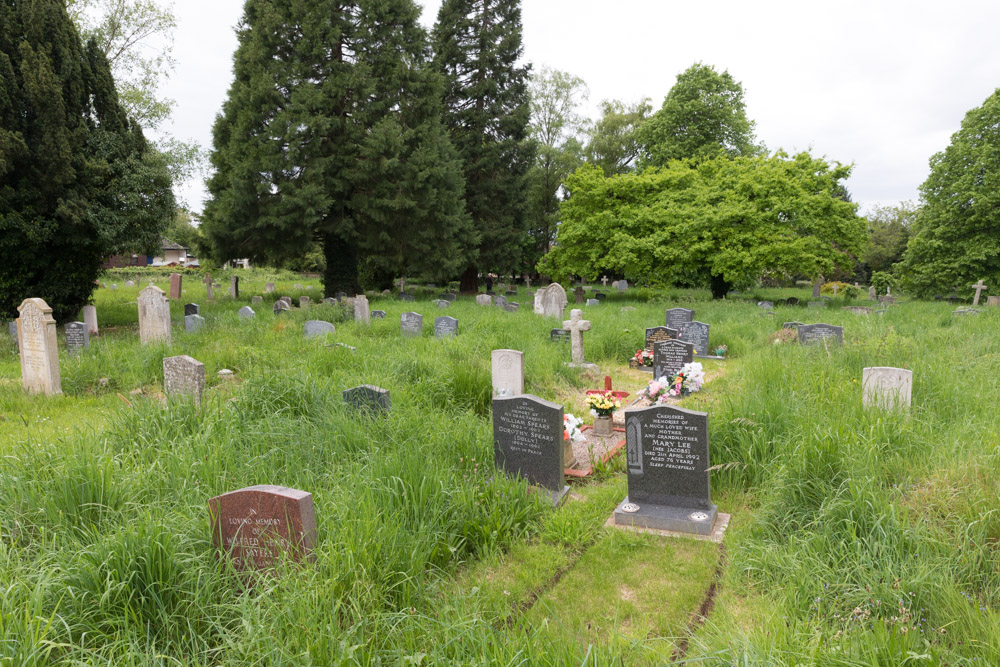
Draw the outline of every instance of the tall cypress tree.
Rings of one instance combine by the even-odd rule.
[[[281,261],[298,255],[316,240],[322,242],[327,263],[325,292],[358,290],[361,266],[367,287],[383,282],[395,272],[441,278],[457,272],[461,255],[458,242],[469,223],[463,206],[460,162],[440,125],[440,77],[429,67],[428,38],[417,22],[419,11],[411,0],[358,0],[350,3],[327,0],[247,0],[235,60],[236,78],[214,130],[216,173],[208,184],[212,197],[205,210],[205,228],[217,258],[249,257],[258,261]]]
[[[174,203],[169,174],[161,157],[147,146],[140,128],[129,120],[119,104],[107,60],[93,41],[83,44],[67,13],[64,0],[23,0],[0,3],[0,257],[0,309],[5,317],[13,316],[23,297],[42,297],[52,306],[57,320],[71,319],[90,298],[102,261],[107,255],[152,249],[173,213]]]
[[[462,277],[462,291],[474,291],[479,271],[517,272],[527,269],[521,250],[527,235],[526,203],[528,186],[527,177],[533,158],[533,149],[528,140],[528,126],[530,118],[528,83],[530,67],[517,65],[523,51],[520,1],[516,0],[444,0],[433,32],[436,66],[446,77],[445,120],[453,141],[464,163],[466,186],[466,204],[475,226],[475,236],[470,238],[473,250]]]

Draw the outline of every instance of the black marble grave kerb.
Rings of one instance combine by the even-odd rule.
[[[625,526],[692,534],[704,536],[711,535],[718,515],[718,507],[711,503],[710,509],[704,510],[653,505],[641,505],[636,512],[626,512],[625,507],[632,504],[627,496],[614,511],[614,521],[616,526]]]

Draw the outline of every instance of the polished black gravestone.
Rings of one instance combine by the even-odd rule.
[[[184,313],[185,317],[192,315],[200,315],[200,305],[193,303],[189,303],[184,305]]]
[[[554,507],[561,503],[570,488],[564,482],[564,426],[562,406],[528,394],[493,398],[494,457],[496,466],[512,478],[523,478],[547,492]]]
[[[803,325],[798,326],[798,338],[800,343],[805,344],[821,342],[828,339],[832,339],[841,343],[843,342],[843,327],[820,323],[815,324]]]
[[[614,511],[615,524],[706,535],[710,535],[717,515],[717,506],[711,503],[708,422],[707,413],[691,411],[670,406],[653,406],[625,410],[628,496]]]
[[[89,349],[89,329],[84,322],[70,322],[65,325],[65,338],[67,350],[71,353],[77,353],[85,349]]]
[[[684,341],[692,344],[694,349],[694,353],[698,355],[705,356],[710,355],[709,345],[710,329],[710,325],[706,323],[696,321],[681,323],[679,331],[680,333],[679,338]]]
[[[653,370],[654,378],[658,379],[665,376],[672,379],[681,369],[684,365],[693,361],[693,345],[687,342],[676,340],[667,340],[655,343],[653,348],[654,358]]]
[[[665,326],[659,326],[646,328],[645,333],[645,349],[652,350],[655,343],[667,340],[677,339],[679,335],[679,331]]]
[[[374,414],[391,411],[391,399],[389,391],[373,385],[362,385],[343,391],[343,397],[346,403],[356,409]]]
[[[563,329],[552,329],[550,332],[550,342],[566,342],[570,340],[571,336],[570,331]]]
[[[666,311],[666,319],[665,323],[667,327],[674,329],[680,330],[680,325],[692,321],[695,311],[691,309],[679,308],[671,308]]]

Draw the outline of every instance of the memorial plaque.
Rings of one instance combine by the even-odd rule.
[[[493,350],[491,355],[492,369],[492,383],[494,396],[507,396],[524,394],[524,352],[517,350],[505,349]]]
[[[353,408],[373,414],[391,411],[391,399],[389,391],[373,385],[362,385],[343,391],[343,397],[345,402]]]
[[[458,332],[458,320],[455,318],[447,316],[444,316],[435,318],[434,325],[434,334],[436,338],[451,337],[456,336]]]
[[[168,395],[185,395],[193,397],[196,404],[200,405],[206,382],[206,372],[204,364],[186,355],[163,358],[164,386],[164,393]]]
[[[695,311],[690,309],[680,308],[674,308],[666,310],[666,326],[679,331],[681,324],[692,321]]]
[[[417,337],[422,336],[423,315],[413,312],[408,312],[401,315],[401,332],[403,336],[412,337]]]
[[[335,333],[335,329],[334,325],[325,321],[311,320],[304,323],[304,337],[308,339]]]
[[[85,323],[81,322],[72,322],[66,324],[64,328],[67,350],[71,353],[76,353],[89,348],[89,332]]]
[[[184,316],[193,315],[200,315],[200,305],[193,303],[189,303],[184,306]]]
[[[239,317],[243,319],[253,319],[255,316],[255,312],[252,308],[248,306],[244,306],[239,309],[238,312]]]
[[[672,379],[681,369],[684,365],[693,361],[693,345],[680,340],[667,340],[655,343],[653,347],[654,359],[653,369],[654,377],[658,379],[665,376]]]
[[[23,388],[30,393],[43,393],[47,395],[61,394],[61,380],[57,346],[56,323],[51,314],[52,310],[45,301],[39,298],[30,298],[24,300],[18,308],[19,316],[17,322],[19,351]]]
[[[913,374],[911,370],[888,367],[865,367],[863,371],[863,406],[868,407],[875,407],[888,410],[907,410],[911,404]]]
[[[625,410],[628,497],[616,510],[614,516],[616,525],[628,525],[706,535],[711,534],[718,508],[711,502],[708,421],[707,413],[660,405]]]
[[[199,315],[195,314],[185,316],[185,328],[188,333],[194,333],[200,331],[204,325],[205,319]]]
[[[552,329],[550,332],[550,342],[569,342],[571,339],[571,332],[567,330],[563,329]]]
[[[153,285],[149,285],[141,291],[137,298],[140,340],[143,345],[160,342],[171,343],[171,327],[169,303],[165,293],[159,288]]]
[[[695,354],[706,355],[710,354],[709,347],[709,343],[710,326],[706,323],[695,321],[680,324],[679,336],[680,340],[690,343],[694,346]]]
[[[548,491],[553,505],[558,505],[570,488],[564,484],[564,450],[563,441],[564,427],[562,406],[544,400],[532,395],[499,396],[493,399],[494,456],[496,465],[510,477],[522,478]]]
[[[270,485],[258,485],[221,495],[209,500],[210,518],[214,545],[221,555],[228,556],[236,569],[240,571],[269,569],[286,557],[296,560],[313,559],[316,537],[316,524],[311,494],[300,490]]]
[[[385,319],[387,314],[385,310],[372,310],[370,316],[374,319]]]
[[[659,326],[655,327],[646,328],[645,333],[645,350],[652,350],[655,343],[667,340],[677,339],[679,332],[666,326]]]
[[[798,326],[798,338],[800,343],[804,344],[821,342],[830,339],[836,342],[843,342],[843,327],[820,323],[815,324],[803,325]]]
[[[91,335],[97,335],[99,331],[98,326],[97,313],[96,306],[92,305],[87,305],[83,307],[83,320],[88,327],[89,333]]]

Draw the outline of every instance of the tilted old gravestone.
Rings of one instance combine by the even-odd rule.
[[[187,355],[180,355],[163,358],[164,386],[164,393],[168,395],[176,395],[191,396],[194,400],[195,404],[200,406],[206,382],[206,372],[204,364]]]
[[[52,310],[45,301],[39,298],[30,298],[24,300],[18,308],[19,316],[17,321],[18,341],[23,387],[28,393],[43,393],[47,395],[61,394],[61,380],[57,346],[56,323],[51,314]]]
[[[354,320],[362,324],[369,324],[371,316],[369,302],[367,296],[360,294],[355,297],[353,306],[354,312]]]
[[[325,321],[315,320],[311,320],[304,323],[304,337],[308,339],[335,333],[335,329],[334,325]]]
[[[385,310],[372,310],[371,313],[371,318],[376,319],[385,319],[387,314]]]
[[[438,299],[434,301],[435,305],[439,308],[449,308],[451,303],[450,301],[442,299]]]
[[[694,353],[700,355],[709,355],[710,333],[710,324],[696,321],[681,323],[679,333],[679,339],[692,344],[694,348]]]
[[[653,372],[656,379],[663,377],[674,378],[684,365],[693,361],[693,345],[680,340],[667,340],[655,343],[653,347],[654,359]]]
[[[559,283],[553,283],[544,290],[542,301],[543,315],[547,317],[553,317],[557,319],[562,320],[566,306],[568,302],[565,290]]]
[[[389,391],[373,385],[363,385],[343,391],[344,402],[353,408],[373,414],[391,411],[391,399]]]
[[[564,432],[563,407],[532,395],[523,395],[494,397],[492,404],[493,420],[494,458],[497,467],[513,478],[523,478],[547,491],[553,505],[559,505],[570,488],[564,484],[565,454],[563,438]]]
[[[890,410],[904,410],[909,408],[911,404],[913,374],[911,370],[889,367],[865,367],[863,371],[863,406],[868,407],[875,407]]]
[[[209,273],[206,273],[202,281],[206,288],[206,296],[208,300],[212,300],[214,297],[213,279]]]
[[[476,301],[477,305],[482,306],[488,306],[492,305],[492,297],[488,295],[484,294],[480,294],[476,296]]]
[[[982,279],[979,279],[978,283],[970,286],[975,290],[975,293],[972,305],[973,307],[978,306],[981,296],[981,292],[987,288]]]
[[[843,327],[820,323],[815,324],[803,325],[798,326],[798,338],[800,343],[805,344],[822,342],[829,339],[841,343],[843,342]]]
[[[72,322],[66,324],[64,328],[65,338],[67,349],[70,353],[76,353],[89,348],[89,332],[85,323],[81,322]]]
[[[614,512],[615,524],[707,535],[711,535],[718,508],[711,502],[708,421],[707,413],[660,405],[643,408],[632,408],[625,411],[628,495]]]
[[[285,301],[279,298],[273,305],[272,310],[274,315],[278,315],[289,310],[290,310],[290,305]]]
[[[458,320],[455,318],[447,316],[444,316],[435,318],[434,327],[434,335],[436,338],[451,337],[456,336],[458,332]]]
[[[184,316],[193,315],[200,315],[200,305],[193,303],[189,303],[184,306]]]
[[[680,331],[680,324],[692,321],[695,311],[690,309],[680,308],[671,308],[666,311],[666,319],[665,323],[667,327]]]
[[[505,349],[493,350],[491,355],[492,367],[492,383],[494,396],[507,396],[524,394],[524,352],[517,350]]]
[[[194,333],[200,331],[204,325],[205,319],[199,315],[195,314],[185,316],[185,328],[188,333]]]
[[[96,306],[92,305],[85,305],[83,308],[83,320],[87,326],[90,335],[96,335],[99,333]]]
[[[299,299],[299,308],[308,308],[311,303],[311,298],[307,296],[301,296]]]
[[[247,306],[242,306],[238,311],[238,316],[243,319],[253,319],[256,313],[251,307]]]
[[[423,317],[420,313],[408,312],[401,315],[401,332],[403,336],[412,337],[418,337],[422,335]]]
[[[221,495],[209,500],[210,520],[214,544],[221,556],[228,556],[234,568],[241,571],[269,569],[285,558],[295,560],[312,559],[317,535],[312,494],[291,488],[269,485],[257,485]]]
[[[153,285],[149,285],[141,291],[137,299],[140,340],[143,345],[147,344],[171,341],[171,327],[169,302],[164,291]]]

